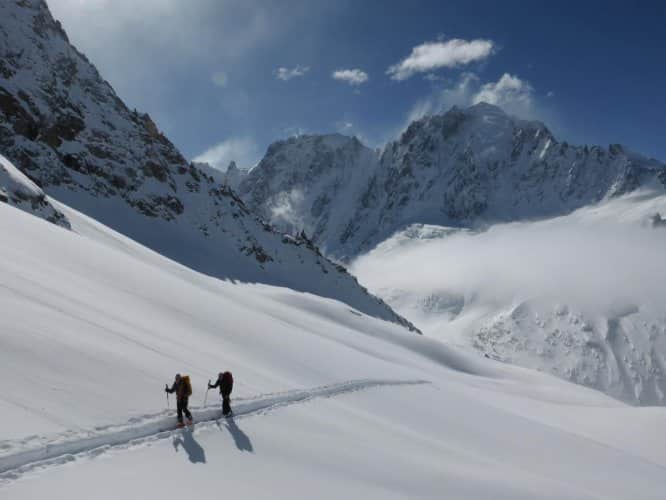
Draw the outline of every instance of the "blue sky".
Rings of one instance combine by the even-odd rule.
[[[561,138],[574,143],[608,144],[615,142],[666,161],[666,2],[579,1],[575,2],[477,1],[408,1],[208,0],[48,0],[55,17],[61,20],[73,43],[91,59],[129,105],[150,113],[163,131],[190,158],[203,158],[223,168],[232,157],[245,167],[258,160],[272,141],[299,133],[338,132],[357,135],[369,146],[378,147],[398,135],[410,119],[457,104],[467,105],[481,99],[494,101],[516,115],[543,120]]]

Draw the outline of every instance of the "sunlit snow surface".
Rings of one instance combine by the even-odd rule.
[[[666,487],[666,448],[662,438],[666,412],[658,408],[630,408],[596,392],[545,375],[489,360],[410,333],[401,327],[362,315],[339,302],[269,286],[232,284],[197,274],[142,247],[63,205],[56,205],[71,221],[73,233],[0,203],[0,357],[0,407],[4,423],[0,438],[0,497],[5,498],[212,498],[511,498],[661,498]],[[194,385],[193,405],[198,423],[193,432],[168,430],[175,420],[172,400],[168,411],[163,388],[176,371],[191,374]],[[235,419],[218,421],[217,395],[208,393],[208,408],[203,408],[205,382],[221,369],[233,370],[236,380],[234,395]]]
[[[353,272],[374,292],[385,298],[393,307],[431,335],[451,343],[471,347],[494,358],[541,370],[601,390],[631,403],[649,405],[666,403],[666,261],[666,228],[660,214],[666,214],[666,197],[643,192],[579,210],[570,215],[543,221],[497,225],[484,232],[464,232],[433,226],[415,226],[397,234],[354,263]]]

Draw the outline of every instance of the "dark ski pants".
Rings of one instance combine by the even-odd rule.
[[[188,408],[188,397],[177,400],[177,414],[178,422],[183,423],[183,412],[187,418],[191,420],[192,416]]]
[[[223,415],[227,415],[231,413],[230,398],[230,394],[222,394],[223,402],[222,408],[223,410]]]

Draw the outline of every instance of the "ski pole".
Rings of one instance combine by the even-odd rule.
[[[170,393],[166,392],[167,406],[168,409],[170,409],[169,394]],[[166,387],[168,388],[168,384]]]
[[[208,387],[206,391],[203,407],[205,408],[206,406],[206,404],[208,392],[210,389],[210,379],[208,382]]]

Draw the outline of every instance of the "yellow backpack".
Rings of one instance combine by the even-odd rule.
[[[183,376],[182,377],[183,382],[185,385],[185,393],[188,397],[192,395],[192,387],[190,379],[191,378],[187,375]]]

